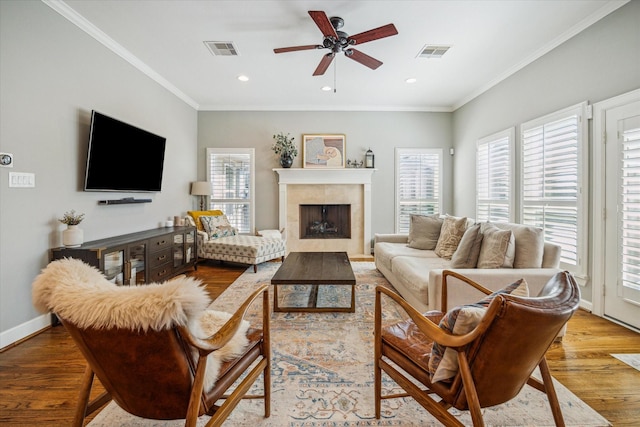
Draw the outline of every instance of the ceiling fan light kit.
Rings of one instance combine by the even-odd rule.
[[[316,24],[324,36],[322,44],[318,45],[308,45],[287,47],[274,49],[274,54],[313,49],[328,49],[331,51],[323,56],[319,64],[312,75],[316,76],[323,75],[331,64],[337,53],[344,53],[346,57],[362,64],[374,70],[384,63],[362,52],[351,47],[356,45],[399,34],[397,30],[393,24],[389,24],[351,36],[344,32],[338,30],[344,26],[344,20],[339,17],[334,17],[328,18],[324,11],[308,11],[309,14]]]

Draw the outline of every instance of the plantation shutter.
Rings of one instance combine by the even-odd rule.
[[[619,203],[620,207],[619,212],[620,239],[621,246],[619,257],[621,264],[621,281],[623,286],[640,291],[640,126],[622,131],[622,139],[620,184]]]
[[[232,226],[236,227],[240,233],[250,233],[253,228],[254,178],[254,172],[253,149],[207,149],[209,162],[208,179],[211,183],[212,189],[210,200],[210,209],[218,209],[224,212]]]
[[[513,151],[512,149],[514,129],[510,129],[482,139],[477,143],[476,164],[476,221],[509,222],[512,218],[512,203],[513,199],[512,190],[513,175],[512,166]]]
[[[586,236],[582,229],[586,208],[582,203],[580,191],[584,185],[582,181],[587,174],[581,171],[587,166],[581,157],[581,152],[584,148],[584,133],[582,119],[582,106],[577,106],[549,116],[536,122],[522,124],[522,223],[543,228],[545,240],[562,246],[561,261],[566,267],[573,266],[572,271],[584,273],[581,268],[583,255],[580,249],[585,247]]]
[[[430,215],[440,213],[442,161],[442,150],[426,149],[396,149],[396,233],[409,233],[410,214]]]

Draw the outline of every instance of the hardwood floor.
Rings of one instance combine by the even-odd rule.
[[[567,334],[562,342],[554,344],[548,353],[549,366],[554,377],[607,419],[615,426],[637,426],[640,422],[640,372],[612,357],[610,353],[640,353],[640,334],[634,332],[584,311],[579,310],[569,322]],[[55,326],[0,353],[0,425],[25,426],[38,424],[50,426],[70,426],[85,365],[83,358],[62,326]],[[246,267],[213,263],[199,266],[197,272],[191,273],[206,282],[209,293],[214,299],[230,284],[245,271]],[[93,393],[100,394],[99,383]]]

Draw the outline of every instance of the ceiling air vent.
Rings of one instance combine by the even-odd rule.
[[[204,43],[210,51],[214,56],[238,56],[238,52],[236,48],[233,44],[233,42],[211,41],[205,41]]]
[[[436,45],[425,45],[418,55],[419,58],[441,58],[452,46]]]

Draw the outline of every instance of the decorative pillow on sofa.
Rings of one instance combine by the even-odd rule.
[[[495,226],[489,223],[484,223],[481,227],[481,231],[483,235],[483,239],[477,264],[477,268],[485,269],[494,268],[513,268],[513,263],[515,255],[515,239],[511,230],[502,230]]]
[[[410,215],[410,226],[407,246],[415,249],[434,250],[440,236],[442,226],[444,221],[439,214],[429,216],[421,215]]]
[[[200,220],[203,226],[204,230],[208,234],[210,239],[216,239],[222,237],[233,236],[237,234],[237,230],[229,223],[227,218],[224,214],[222,215],[204,216],[200,216]]]
[[[259,236],[267,238],[278,239],[283,239],[283,236],[284,228],[281,230],[274,229],[256,230],[256,236]]]
[[[496,225],[498,228],[511,230],[513,232],[515,241],[515,252],[513,268],[541,268],[544,251],[544,233],[542,229],[537,227],[529,226],[518,224],[511,224],[501,223]]]
[[[452,259],[451,268],[475,268],[477,264],[483,239],[483,235],[480,231],[480,224],[476,224],[467,229],[459,243],[458,247],[454,253]]]
[[[467,217],[459,218],[450,216],[446,216],[442,225],[441,231],[435,249],[435,254],[444,259],[450,259],[457,248],[467,228]]]
[[[439,327],[448,332],[455,335],[463,335],[472,331],[480,322],[492,300],[499,294],[509,294],[517,296],[529,297],[529,291],[528,286],[524,278],[511,284],[504,288],[489,295],[476,303],[453,308],[444,316],[440,322]],[[453,377],[457,374],[459,367],[457,357],[457,353],[455,349],[448,348],[434,342],[430,356],[428,368],[432,376],[432,382],[436,382],[446,380]]]
[[[196,227],[198,231],[204,231],[203,225],[199,218],[201,216],[224,215],[224,213],[220,210],[207,210],[205,211],[187,211],[188,215],[192,217]]]

